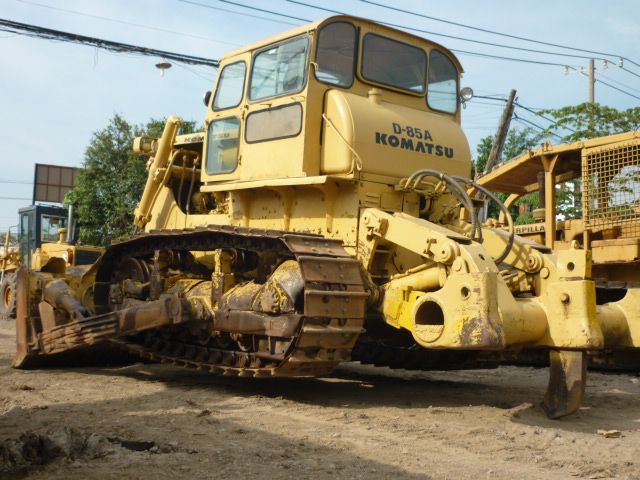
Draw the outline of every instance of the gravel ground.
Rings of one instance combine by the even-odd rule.
[[[251,379],[219,377],[166,365],[134,363],[129,365],[21,371],[9,368],[14,352],[13,324],[1,323],[0,334],[0,478],[66,479],[267,478],[325,479],[344,478],[443,479],[532,479],[601,478],[640,479],[640,378],[629,374],[590,374],[585,406],[575,415],[561,420],[549,421],[538,405],[547,383],[547,370],[521,367],[503,367],[496,370],[416,373],[346,364],[329,377],[314,379]]]

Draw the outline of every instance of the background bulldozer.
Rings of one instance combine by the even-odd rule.
[[[66,208],[50,205],[33,205],[19,209],[18,213],[19,221],[16,234],[17,248],[11,245],[11,233],[7,231],[0,260],[0,320],[6,320],[14,318],[16,313],[16,274],[21,265],[31,270],[38,271],[47,267],[49,262],[58,262],[63,261],[67,267],[91,264],[95,262],[102,252],[102,248],[80,245],[76,245],[74,239],[73,217]]]
[[[466,193],[472,187],[491,198],[491,192],[468,180],[471,164],[468,143],[460,127],[460,63],[448,49],[421,38],[358,18],[339,16],[300,27],[224,56],[214,89],[206,96],[205,133],[180,135],[180,119],[170,116],[161,138],[138,138],[134,150],[150,156],[148,181],[134,217],[139,233],[114,243],[92,266],[70,269],[58,261],[40,273],[23,268],[18,273],[18,349],[15,366],[23,366],[55,354],[109,340],[140,356],[228,375],[251,376],[304,376],[325,374],[347,359],[406,369],[456,369],[495,366],[505,354],[516,356],[525,347],[551,352],[551,376],[544,407],[553,418],[576,410],[584,392],[586,350],[639,346],[637,289],[629,288],[623,298],[597,303],[590,251],[575,243],[560,251],[517,236],[507,208],[503,207],[507,229],[481,226],[483,202]]]
[[[544,144],[541,148],[525,152],[518,157],[502,164],[476,181],[492,191],[508,194],[505,204],[509,209],[526,195],[537,191],[541,206],[532,212],[537,222],[514,226],[518,235],[557,250],[569,249],[574,242],[589,251],[592,259],[592,277],[595,283],[596,305],[624,299],[628,292],[640,286],[640,147],[640,132],[629,132],[561,145]],[[623,348],[608,348],[603,351],[592,352],[590,359],[594,366],[640,370],[640,357],[638,350]],[[560,189],[571,191],[574,215],[565,219],[558,213],[556,192]],[[502,213],[497,220],[502,226],[508,222]]]

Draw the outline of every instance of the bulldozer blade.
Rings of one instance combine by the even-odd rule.
[[[581,406],[585,391],[586,377],[586,355],[585,351],[550,350],[550,374],[548,386],[542,405],[548,417],[552,419],[556,419],[576,412]]]
[[[28,321],[29,313],[29,295],[28,272],[26,268],[22,267],[17,271],[16,286],[16,324],[17,350],[15,358],[13,363],[13,367],[18,368],[23,367],[28,357],[29,329]]]

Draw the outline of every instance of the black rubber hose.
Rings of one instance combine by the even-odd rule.
[[[494,262],[497,264],[501,263],[508,255],[512,248],[514,243],[515,231],[514,223],[511,214],[502,201],[496,197],[493,193],[484,187],[469,179],[463,177],[457,176],[454,179],[466,185],[470,185],[479,191],[483,193],[497,204],[507,219],[509,231],[509,238],[506,246],[502,253],[496,258],[494,258]]]
[[[478,224],[473,203],[465,189],[460,186],[458,180],[439,171],[431,169],[423,169],[415,172],[409,177],[405,183],[403,188],[410,190],[414,190],[424,177],[435,177],[445,182],[451,192],[463,205],[469,212],[471,219],[472,228],[471,239],[482,243],[482,230]]]

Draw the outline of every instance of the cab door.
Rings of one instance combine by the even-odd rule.
[[[35,210],[28,211],[30,212],[21,213],[20,217],[19,236],[19,250],[21,265],[26,266],[30,269],[31,267],[31,253],[36,249],[35,214]]]
[[[257,50],[253,56],[247,91],[243,156],[250,162],[243,174],[243,179],[256,179],[283,178],[304,175],[303,165],[305,140],[303,129],[309,66],[309,54],[311,46],[311,37],[305,34],[290,38]]]
[[[222,65],[215,90],[211,100],[210,109],[205,125],[207,132],[204,147],[205,151],[204,166],[202,170],[202,183],[207,183],[217,181],[238,179],[239,173],[239,168],[241,153],[241,143],[244,96],[250,54],[246,54],[235,58]]]

